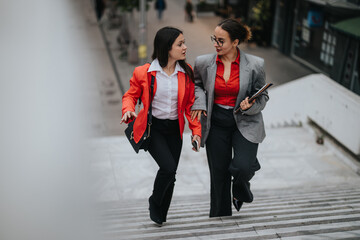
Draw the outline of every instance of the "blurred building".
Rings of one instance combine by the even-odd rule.
[[[196,5],[196,10],[197,14],[203,12],[207,12],[211,11],[215,13],[215,15],[219,16],[223,18],[235,18],[251,27],[253,34],[251,41],[256,43],[261,46],[269,46],[271,43],[271,38],[273,26],[273,22],[274,17],[275,7],[276,0],[200,0]]]
[[[250,26],[253,32],[253,41],[262,46],[273,46],[279,49],[279,51],[302,63],[317,72],[325,74],[348,89],[360,95],[360,85],[359,74],[360,64],[359,60],[360,50],[359,46],[360,40],[360,0],[248,0],[201,0],[198,5],[198,10],[207,11],[212,8],[216,14],[224,18],[231,17],[236,18]]]
[[[290,56],[318,72],[324,73],[332,79],[354,92],[360,95],[359,68],[360,70],[359,55],[360,51],[359,47],[360,39],[360,0],[298,0],[294,1],[276,0],[274,18],[272,37],[272,45],[277,48],[283,53]]]

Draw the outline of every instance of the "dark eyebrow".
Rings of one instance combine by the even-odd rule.
[[[224,40],[224,38],[218,38],[214,35],[212,36],[218,40]]]

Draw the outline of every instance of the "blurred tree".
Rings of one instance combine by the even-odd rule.
[[[253,8],[254,18],[257,22],[261,24],[265,22],[271,17],[270,8],[270,0],[261,0],[257,2],[257,3]]]
[[[256,4],[252,9],[252,16],[251,27],[254,34],[253,35],[253,41],[261,45],[268,45],[270,44],[272,28],[272,21],[273,17],[272,6],[272,0],[259,0]]]

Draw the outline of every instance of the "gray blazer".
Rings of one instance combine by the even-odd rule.
[[[194,67],[195,83],[195,101],[192,107],[192,110],[203,110],[207,111],[207,117],[202,115],[201,119],[202,133],[202,138],[201,145],[203,148],[208,136],[211,124],[211,120],[214,98],[214,89],[217,66],[216,61],[217,53],[199,56],[196,59]],[[237,97],[235,108],[239,107],[241,101],[245,99],[248,95],[249,97],[262,87],[265,84],[264,59],[248,54],[240,50],[240,90]],[[256,143],[262,142],[265,137],[265,132],[262,114],[261,112],[264,108],[269,98],[267,91],[266,91],[259,97],[258,97],[254,105],[246,111],[241,111],[237,113],[233,113],[239,130],[244,137],[251,142]]]

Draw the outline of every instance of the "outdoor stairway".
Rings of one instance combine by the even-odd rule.
[[[239,213],[233,208],[233,216],[229,217],[209,218],[209,196],[205,195],[195,196],[174,196],[169,212],[167,222],[161,227],[157,227],[149,218],[147,199],[124,202],[111,202],[101,203],[101,222],[105,239],[136,239],[140,240],[179,239],[293,239],[360,239],[360,190],[356,185],[346,184],[338,187],[315,187],[300,189],[287,189],[262,191],[258,190],[254,191],[255,201],[249,205],[245,203]]]

